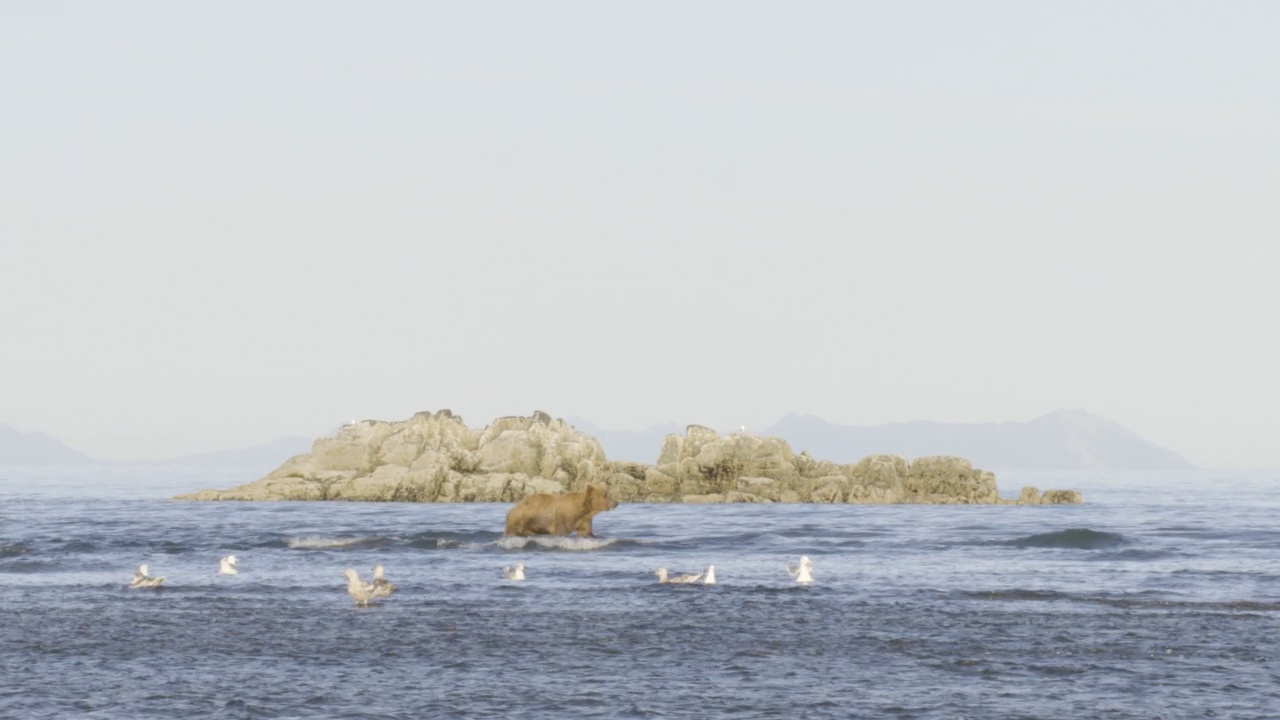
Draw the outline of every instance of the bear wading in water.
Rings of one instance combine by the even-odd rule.
[[[592,530],[592,518],[595,514],[615,508],[619,504],[609,498],[605,489],[592,483],[582,491],[554,495],[539,493],[524,498],[507,513],[504,534],[510,536],[548,535],[567,536],[575,532],[581,537],[594,537]]]

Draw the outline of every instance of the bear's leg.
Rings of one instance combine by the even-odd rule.
[[[589,514],[588,516],[581,518],[575,526],[575,530],[579,537],[585,537],[589,538],[594,536],[592,528],[592,518]]]

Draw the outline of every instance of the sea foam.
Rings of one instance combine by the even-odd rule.
[[[504,536],[496,541],[495,545],[503,550],[534,549],[581,551],[598,550],[613,545],[618,542],[619,538],[609,538],[605,539],[597,538],[548,536],[532,536],[528,537]]]
[[[375,543],[379,539],[372,537],[357,537],[341,538],[317,536],[290,537],[286,542],[287,546],[292,549],[333,549],[350,547]]]

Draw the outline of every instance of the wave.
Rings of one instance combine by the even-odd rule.
[[[33,550],[29,547],[21,544],[7,545],[0,545],[0,559],[16,557],[30,553]]]
[[[633,546],[641,544],[639,541],[616,538],[596,538],[545,536],[518,537],[514,536],[503,536],[493,543],[498,547],[505,550],[520,550],[524,549],[545,550],[580,551],[599,550],[614,546]]]
[[[1192,610],[1230,612],[1280,612],[1280,603],[1248,600],[1200,601],[1164,600],[1118,597],[1096,597],[1083,599],[1087,602],[1093,602],[1115,607],[1141,609]]]
[[[58,556],[93,555],[105,552],[128,551],[138,550],[148,554],[185,555],[197,550],[200,546],[197,542],[178,541],[145,537],[129,537],[118,534],[93,534],[79,539],[53,540],[43,547],[42,552]],[[30,547],[18,546],[12,550],[0,547],[0,559],[35,551]]]
[[[416,534],[408,538],[407,545],[412,548],[423,549],[443,549],[480,547],[500,537],[500,533],[489,531],[479,531],[475,532],[428,532]]]
[[[1028,536],[1004,542],[1003,544],[1019,547],[1082,549],[1098,549],[1114,547],[1129,542],[1122,534],[1092,530],[1087,528],[1072,528],[1064,530]]]
[[[91,554],[97,552],[98,548],[94,543],[82,540],[69,540],[63,542],[62,546],[56,549],[59,552],[69,554]]]
[[[978,600],[1051,602],[1062,601],[1073,603],[1094,604],[1120,608],[1164,610],[1175,609],[1228,612],[1280,612],[1280,603],[1250,600],[1199,601],[1170,598],[1154,592],[1137,593],[1126,595],[1081,595],[1049,590],[1013,588],[999,590],[965,591],[961,595]]]
[[[186,543],[170,541],[164,541],[154,550],[164,554],[173,555],[181,555],[189,553],[193,548]]]
[[[1192,568],[1184,568],[1171,571],[1170,575],[1176,576],[1183,575],[1192,575],[1210,577],[1237,577],[1241,578],[1250,577],[1258,577],[1258,572],[1250,570],[1230,570],[1214,569]]]
[[[270,718],[277,717],[277,713],[270,708],[252,704],[237,699],[233,699],[224,703],[220,714],[230,714],[237,717],[256,718]]]
[[[1094,554],[1088,559],[1100,562],[1111,562],[1120,561],[1143,562],[1183,556],[1183,553],[1170,550],[1159,550],[1130,548],[1118,551]]]
[[[1063,592],[1047,590],[1040,590],[1015,588],[1011,589],[984,591],[969,591],[962,594],[972,598],[986,600],[1019,601],[1045,601],[1068,600],[1075,599],[1070,595]]]
[[[0,573],[25,574],[42,572],[54,567],[56,567],[51,563],[35,560],[22,559],[20,560],[0,564]]]
[[[286,544],[288,548],[293,549],[313,550],[367,548],[381,545],[386,543],[388,539],[374,536],[355,537],[297,536],[288,538]]]
[[[425,532],[406,537],[396,536],[335,536],[313,535],[288,537],[284,542],[289,549],[302,550],[342,550],[387,547],[437,550],[442,549],[464,549],[495,548],[507,550],[517,549],[579,551],[639,545],[640,541],[615,538],[591,538],[544,536],[520,537],[507,537],[491,531],[471,532]]]

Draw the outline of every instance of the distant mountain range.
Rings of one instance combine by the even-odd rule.
[[[23,433],[6,424],[0,424],[0,465],[92,464],[96,461],[70,448],[52,436],[36,432]]]
[[[816,417],[790,414],[760,434],[784,437],[797,452],[805,450],[815,457],[840,462],[854,462],[870,454],[887,453],[912,458],[929,455],[954,455],[969,458],[975,466],[987,469],[1077,469],[1156,470],[1192,469],[1193,465],[1177,453],[1154,444],[1110,420],[1081,410],[1058,410],[1029,421],[974,424],[953,424],[924,421],[868,426],[845,426],[828,423]]]
[[[1058,410],[1027,422],[960,424],[923,421],[867,426],[847,426],[830,423],[813,416],[790,414],[757,434],[785,438],[796,452],[806,451],[815,458],[850,464],[872,454],[895,454],[910,458],[933,455],[954,455],[970,459],[976,466],[986,469],[1086,469],[1153,470],[1188,469],[1195,467],[1183,457],[1142,438],[1113,421],[1081,410]],[[610,459],[653,463],[657,459],[666,433],[683,433],[683,427],[673,424],[655,426],[643,431],[603,431],[584,420],[570,418],[570,423],[599,439]]]
[[[1142,438],[1114,422],[1082,410],[1058,410],[1029,421],[974,424],[953,424],[924,421],[868,426],[847,426],[830,423],[812,416],[790,414],[757,434],[785,438],[796,452],[806,451],[816,458],[844,463],[875,454],[895,454],[910,458],[932,455],[954,455],[969,458],[976,466],[986,469],[1080,469],[1159,470],[1188,469],[1195,467],[1182,456]],[[264,472],[311,448],[311,438],[292,436],[244,449],[189,455],[148,464],[191,466],[262,467]],[[0,465],[93,464],[99,462],[42,433],[22,433],[0,423]],[[600,440],[608,459],[655,463],[667,434],[683,433],[685,426],[672,423],[656,425],[642,431],[612,431],[600,429],[587,420],[570,417],[569,423]]]
[[[247,448],[188,455],[156,462],[157,464],[206,467],[243,467],[262,466],[273,469],[291,457],[310,451],[314,438],[299,436],[287,436],[269,442]]]
[[[313,439],[301,436],[289,436],[248,448],[187,455],[159,461],[138,461],[145,464],[198,467],[264,467],[264,472],[273,469],[292,456],[310,451]],[[117,464],[96,459],[74,450],[52,436],[37,432],[22,433],[5,424],[0,424],[0,465],[72,465]]]

